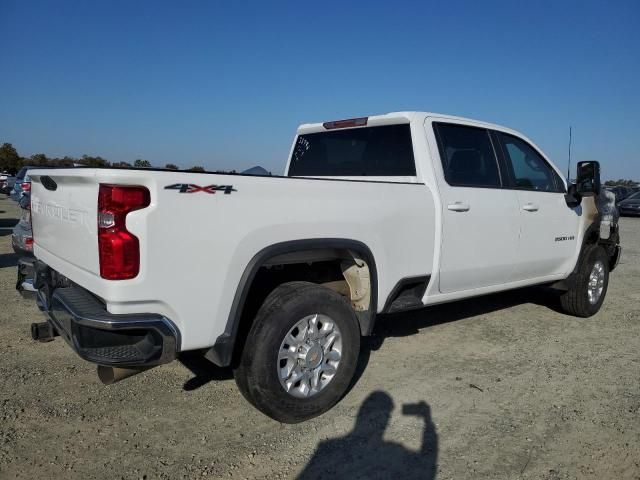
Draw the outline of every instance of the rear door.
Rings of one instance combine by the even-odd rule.
[[[564,273],[569,269],[575,253],[580,210],[569,208],[564,198],[565,190],[564,183],[557,172],[536,148],[522,138],[502,132],[496,132],[495,136],[505,158],[506,169],[510,185],[517,193],[520,214],[521,234],[518,256],[518,268],[514,270],[511,279],[515,281],[536,278],[549,275]]]
[[[454,123],[432,122],[441,162],[435,164],[442,201],[442,221],[443,225],[440,266],[439,288],[443,294],[505,283],[511,275],[516,261],[519,232],[519,222],[518,199],[515,191],[503,188],[503,180],[493,140],[487,129],[474,126]]]

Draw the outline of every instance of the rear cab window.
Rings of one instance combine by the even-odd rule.
[[[332,130],[298,135],[289,164],[288,176],[331,177],[403,177],[417,175],[410,128],[409,124],[389,125]]]

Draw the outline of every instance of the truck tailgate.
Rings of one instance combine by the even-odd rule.
[[[41,170],[33,171],[31,192],[32,224],[35,244],[56,257],[86,271],[99,275],[99,267],[97,231],[97,203],[99,186],[93,170],[85,169],[61,169],[59,170]]]

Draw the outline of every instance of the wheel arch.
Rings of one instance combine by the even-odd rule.
[[[281,242],[267,246],[254,255],[245,268],[237,286],[224,331],[216,340],[213,346],[205,352],[205,357],[217,365],[222,366],[230,366],[237,353],[238,336],[249,294],[260,268],[268,264],[269,260],[282,255],[311,251],[332,249],[353,251],[360,255],[369,268],[370,288],[370,296],[369,309],[364,312],[356,312],[360,329],[362,335],[370,335],[374,325],[377,310],[378,292],[377,270],[374,256],[367,245],[357,240],[340,238],[315,238]]]

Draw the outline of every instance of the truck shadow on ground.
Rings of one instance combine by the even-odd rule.
[[[557,292],[551,289],[542,287],[529,287],[440,305],[427,307],[412,311],[378,316],[373,336],[362,338],[359,361],[351,388],[356,384],[366,369],[372,352],[378,350],[383,344],[385,339],[391,337],[402,337],[416,334],[422,329],[475,316],[483,315],[531,302],[560,312],[560,306]],[[180,356],[180,362],[193,373],[194,377],[185,382],[183,388],[188,391],[197,389],[212,381],[229,380],[233,378],[232,368],[222,368],[214,365],[199,354],[186,352]]]
[[[484,315],[527,303],[531,303],[542,306],[561,313],[560,305],[557,291],[544,287],[537,286],[514,290],[443,304],[426,307],[406,312],[382,315],[377,317],[373,335],[363,338],[361,344],[361,351],[352,387],[356,384],[366,369],[370,358],[371,352],[380,349],[387,337],[402,337],[416,334],[424,328],[456,321],[471,317]]]
[[[400,444],[383,438],[394,407],[394,401],[385,391],[375,391],[368,396],[360,407],[353,431],[342,437],[326,440],[319,443],[311,459],[298,478],[304,480],[327,478],[395,478],[433,480],[436,474],[438,451],[438,438],[435,426],[432,420],[430,408],[426,402],[402,405],[402,414],[418,417],[422,422],[422,432],[421,447],[419,451],[412,451]]]
[[[200,354],[196,352],[186,352],[180,355],[179,361],[195,375],[184,383],[183,389],[187,391],[195,390],[213,381],[229,380],[233,379],[233,372],[231,368],[227,367],[223,368],[215,365]]]
[[[18,223],[19,219],[13,218],[2,218],[4,219],[0,219],[0,236],[8,234],[11,234],[12,229],[14,228],[17,223]]]
[[[0,268],[11,267],[15,267],[17,266],[20,255],[15,253],[10,253],[6,254],[0,254]]]

